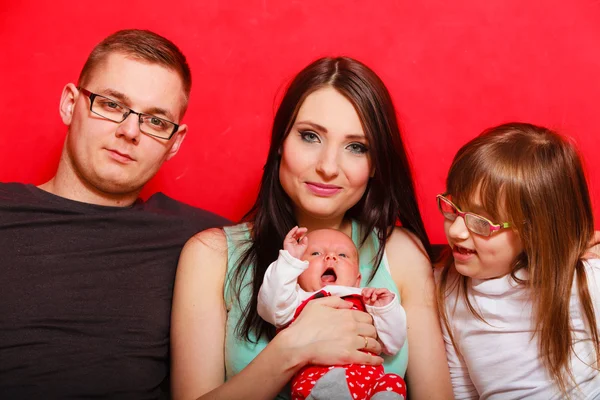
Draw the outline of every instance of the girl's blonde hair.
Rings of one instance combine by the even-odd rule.
[[[522,240],[523,251],[513,263],[511,275],[519,282],[531,288],[532,314],[539,341],[539,352],[544,364],[562,392],[566,393],[569,382],[573,377],[569,362],[573,343],[570,321],[569,306],[573,280],[577,279],[578,294],[594,346],[596,363],[594,367],[598,369],[599,339],[594,311],[582,258],[593,235],[594,226],[591,202],[580,155],[572,143],[551,130],[526,123],[509,123],[487,130],[461,148],[453,160],[446,182],[446,190],[458,206],[467,211],[472,205],[472,199],[479,193],[482,205],[495,223],[509,221]],[[450,253],[441,272],[437,295],[440,314],[454,344],[445,304],[447,295],[454,290],[458,290],[473,315],[483,321],[482,317],[468,300],[468,277],[458,275],[457,279],[449,279],[449,273],[453,268],[453,259]],[[517,279],[514,272],[525,268],[529,275],[527,282]]]

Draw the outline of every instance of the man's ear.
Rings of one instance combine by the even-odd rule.
[[[175,156],[179,150],[180,147],[187,133],[188,128],[186,124],[182,124],[184,125],[180,125],[178,130],[175,135],[174,142],[171,148],[168,153],[166,160],[168,160]]]
[[[65,125],[70,125],[72,120],[75,104],[77,99],[79,95],[79,91],[73,83],[68,83],[63,89],[59,106],[59,110],[62,120]]]

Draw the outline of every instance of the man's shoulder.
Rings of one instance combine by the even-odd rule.
[[[231,225],[231,221],[217,214],[188,204],[174,199],[161,192],[158,192],[149,197],[143,204],[144,211],[165,215],[170,215],[203,223],[207,228],[212,227],[219,227]]]
[[[0,193],[23,193],[28,192],[28,187],[31,186],[23,183],[13,182],[1,182],[0,180]]]
[[[21,202],[25,197],[29,198],[34,197],[33,195],[32,188],[36,188],[33,185],[21,183],[13,182],[0,182],[0,202],[6,203],[15,202]]]

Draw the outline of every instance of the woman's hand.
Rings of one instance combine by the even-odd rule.
[[[382,349],[377,337],[372,318],[368,313],[349,309],[353,306],[339,297],[327,297],[309,302],[296,320],[287,328],[282,331],[276,338],[283,341],[303,353],[303,364],[332,365],[355,363],[371,365],[378,365],[384,362],[382,358],[370,353],[379,354]]]

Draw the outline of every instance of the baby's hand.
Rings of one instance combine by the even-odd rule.
[[[361,294],[363,298],[363,302],[367,305],[379,307],[387,305],[394,299],[395,295],[387,289],[383,288],[373,288],[367,287],[363,288]]]
[[[301,227],[296,226],[287,234],[284,240],[283,246],[284,250],[287,250],[293,258],[301,259],[307,247],[308,243],[308,239],[306,235],[307,228]]]

